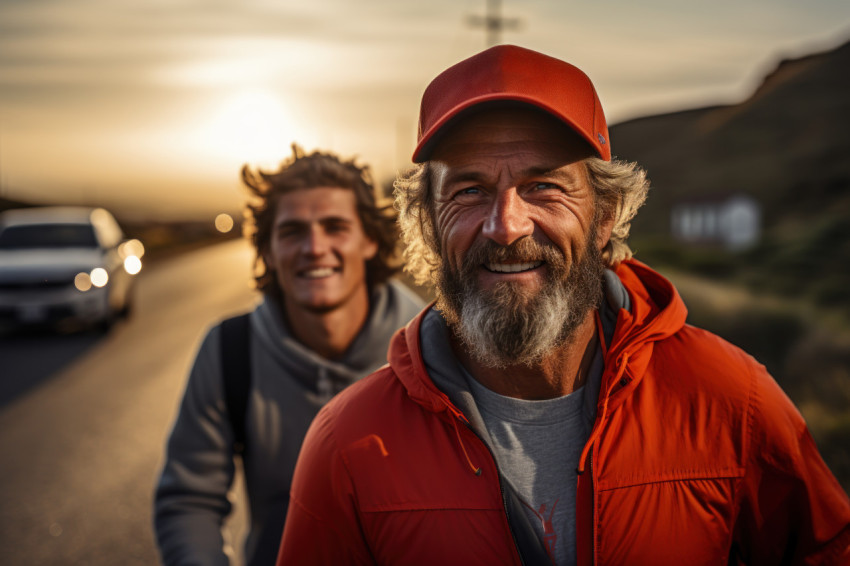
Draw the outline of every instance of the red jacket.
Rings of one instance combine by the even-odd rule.
[[[672,565],[727,564],[850,564],[850,502],[820,457],[799,413],[762,366],[742,351],[707,332],[685,325],[686,308],[670,283],[644,265],[630,260],[616,270],[631,299],[631,312],[620,310],[613,339],[607,347],[596,421],[580,465],[577,500],[578,564]],[[297,466],[278,565],[342,564],[521,565],[508,517],[496,466],[489,449],[469,427],[465,418],[427,376],[420,350],[419,329],[424,313],[395,335],[389,350],[389,366],[345,390],[320,412],[306,437]]]

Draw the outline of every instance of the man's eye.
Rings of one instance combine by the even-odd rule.
[[[475,186],[471,187],[467,187],[460,190],[455,195],[461,197],[469,195],[477,195],[482,192],[480,187]]]
[[[330,223],[332,224],[327,224],[325,228],[326,232],[331,233],[338,233],[343,232],[348,228],[347,224],[341,223]]]
[[[552,183],[539,182],[532,185],[532,190],[536,191],[555,190],[559,190],[558,186]]]
[[[279,239],[288,239],[300,237],[304,232],[304,230],[296,226],[287,226],[276,229],[276,237]]]

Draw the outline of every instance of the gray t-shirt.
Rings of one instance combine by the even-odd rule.
[[[500,469],[522,501],[525,512],[537,532],[554,564],[559,566],[576,564],[575,502],[576,494],[576,470],[582,450],[589,436],[593,424],[596,395],[590,395],[591,402],[586,404],[585,391],[599,381],[603,367],[601,352],[598,348],[591,369],[590,384],[562,397],[544,400],[524,400],[503,396],[488,389],[471,377],[467,377],[474,398],[490,437],[492,450]]]

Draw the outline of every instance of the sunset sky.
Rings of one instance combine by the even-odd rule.
[[[484,14],[485,0],[357,0],[315,0],[295,3],[283,0],[0,0],[0,196],[42,202],[82,202],[107,206],[121,215],[160,218],[197,217],[238,208],[243,197],[237,174],[243,163],[274,167],[296,141],[308,149],[328,148],[371,165],[380,181],[409,165],[420,93],[440,70],[486,47],[484,31],[467,23],[471,16]],[[850,39],[850,3],[845,0],[718,0],[688,3],[676,1],[503,0],[502,16],[519,19],[519,28],[504,32],[501,39],[576,63],[594,79],[610,123],[643,115],[709,104],[738,102],[782,59],[830,48]]]

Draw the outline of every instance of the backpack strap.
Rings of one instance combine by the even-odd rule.
[[[246,449],[245,425],[249,392],[251,383],[250,342],[250,328],[249,319],[250,313],[241,315],[224,320],[221,324],[221,357],[225,402],[234,436],[233,452],[242,455]]]

